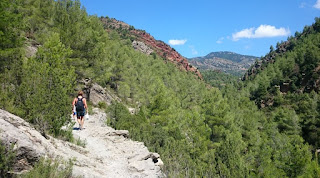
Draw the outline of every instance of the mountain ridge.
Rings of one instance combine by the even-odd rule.
[[[218,51],[216,52],[212,52],[208,54],[205,56],[204,56],[205,58],[214,57],[224,58],[230,60],[234,62],[241,62],[247,58],[251,59],[254,58],[256,59],[258,57],[250,55],[245,55],[230,51]]]
[[[186,71],[190,72],[189,71],[193,73],[201,79],[202,79],[202,76],[199,70],[195,67],[191,65],[190,64],[188,60],[179,53],[173,48],[164,42],[160,40],[156,40],[152,35],[148,33],[144,30],[135,29],[134,27],[122,21],[120,21],[114,18],[102,17],[100,17],[100,19],[104,25],[104,28],[108,31],[116,30],[118,32],[124,37],[129,38],[131,39],[132,43],[136,43],[136,41],[139,41],[153,50],[152,52],[148,52],[145,54],[149,55],[153,53],[154,53],[174,64],[180,69]],[[140,50],[140,51],[144,53],[145,52]]]
[[[222,71],[226,73],[228,73],[239,76],[239,75],[243,75],[248,68],[252,65],[257,58],[258,57],[247,55],[242,55],[234,52],[226,51],[220,51],[216,52],[212,52],[208,54],[205,56],[199,57],[189,58],[190,63],[195,66],[201,70],[215,70]]]

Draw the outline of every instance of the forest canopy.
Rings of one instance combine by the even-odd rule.
[[[120,34],[116,30],[106,31],[98,16],[89,16],[78,0],[1,0],[0,8],[0,108],[11,112],[34,124],[41,130],[58,137],[65,133],[59,128],[67,122],[71,109],[71,100],[81,79],[88,78],[118,95],[124,102],[115,102],[106,108],[109,115],[108,124],[117,129],[129,129],[132,139],[143,141],[150,151],[159,152],[164,162],[163,172],[169,177],[320,177],[320,170],[314,153],[319,146],[319,124],[320,98],[318,93],[320,49],[320,21],[317,17],[314,23],[292,37],[286,53],[279,55],[269,63],[263,62],[264,68],[259,70],[255,76],[244,82],[239,82],[227,76],[221,76],[226,81],[234,80],[222,88],[210,87],[205,82],[198,79],[191,73],[181,71],[174,65],[166,62],[157,55],[149,56],[136,51],[131,47],[131,38]],[[139,112],[133,115],[129,113],[127,106],[137,107],[140,107]],[[288,83],[288,90],[283,90],[284,83]],[[208,78],[217,75],[208,73]]]

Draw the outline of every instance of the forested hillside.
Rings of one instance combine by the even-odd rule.
[[[205,82],[210,85],[217,88],[221,89],[229,85],[233,85],[233,84],[238,82],[240,79],[240,78],[230,74],[225,73],[220,71],[214,70],[203,70],[205,71],[201,71],[201,73]]]
[[[281,81],[293,80],[293,74],[309,76],[316,84],[319,58],[319,18],[310,28],[314,31],[301,36],[291,50],[278,58],[256,76],[254,80],[227,86],[222,90],[207,87],[204,82],[194,77],[194,74],[179,70],[174,64],[167,63],[160,57],[156,55],[149,56],[134,50],[131,45],[131,40],[120,35],[115,31],[106,31],[99,18],[95,16],[89,16],[78,0],[2,0],[0,4],[0,83],[0,108],[16,114],[37,126],[44,133],[67,139],[71,136],[60,130],[71,111],[71,103],[78,81],[84,78],[88,78],[113,91],[122,99],[122,103],[114,103],[106,109],[110,118],[108,124],[117,129],[129,129],[132,138],[144,142],[150,151],[159,152],[164,163],[163,172],[169,177],[320,177],[320,170],[314,152],[318,147],[317,130],[318,126],[319,96],[316,89],[309,92],[295,90],[285,93],[279,91],[274,85],[279,85]],[[139,113],[131,115],[126,106],[139,108]],[[261,108],[259,101],[274,101],[270,106]],[[305,79],[297,77],[294,82]],[[301,70],[296,70],[296,62]]]
[[[320,106],[319,87],[320,43],[320,19],[316,17],[315,22],[312,26],[306,26],[301,33],[297,32],[294,37],[290,37],[288,41],[278,44],[276,49],[272,51],[268,54],[252,68],[249,76],[245,76],[250,80],[245,82],[246,87],[250,93],[250,97],[263,112],[273,114],[273,119],[277,122],[277,126],[281,133],[287,133],[301,135],[307,143],[309,143],[313,151],[319,148],[320,144],[319,139],[319,117],[320,119],[319,110]]]

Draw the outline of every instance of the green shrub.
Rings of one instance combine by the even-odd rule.
[[[99,108],[102,109],[106,109],[107,107],[107,106],[105,102],[99,102],[98,105]]]
[[[87,101],[88,111],[89,115],[92,115],[93,113],[93,103],[91,101]]]
[[[85,148],[87,144],[86,140],[82,140],[80,138],[76,139],[76,140],[75,144],[84,148]]]
[[[20,176],[18,177],[25,178],[66,178],[71,177],[72,173],[72,168],[73,164],[71,160],[70,159],[67,163],[66,161],[58,160],[46,159],[42,158],[34,167],[32,170],[27,173]]]
[[[8,148],[3,144],[1,140],[0,141],[0,177],[5,177],[9,176],[8,172],[11,171],[13,163],[14,163],[15,156],[15,152],[13,150],[13,144]]]
[[[62,128],[59,132],[59,134],[57,138],[61,139],[62,140],[68,141],[69,142],[73,142],[74,140],[72,132],[72,126],[71,129],[66,130],[62,130]]]

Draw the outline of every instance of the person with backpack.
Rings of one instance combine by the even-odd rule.
[[[76,108],[76,112],[77,118],[79,124],[79,128],[81,131],[84,127],[83,128],[84,122],[84,117],[86,113],[87,108],[87,104],[86,100],[83,95],[84,95],[83,91],[79,91],[78,94],[79,95],[75,98],[74,99],[72,104],[74,109],[74,107]]]

